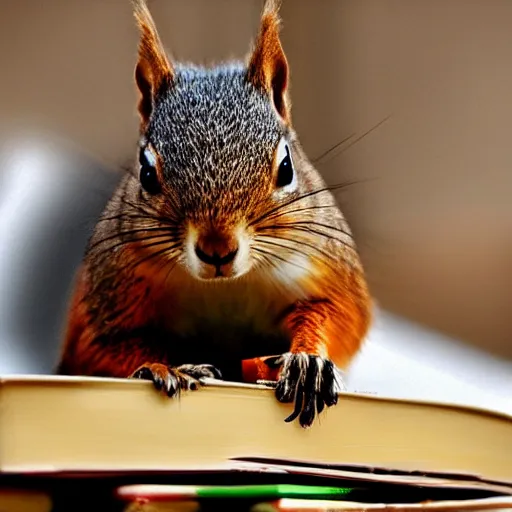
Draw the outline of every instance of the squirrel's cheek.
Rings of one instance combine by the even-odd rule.
[[[269,274],[267,277],[278,282],[287,289],[292,290],[299,296],[307,297],[316,286],[315,272],[315,268],[313,263],[307,255],[299,254],[293,254],[277,261],[272,267],[268,267],[264,270]]]
[[[235,275],[240,276],[248,272],[252,267],[253,261],[251,251],[251,242],[250,237],[246,230],[242,227],[240,227],[235,230],[235,235],[238,246],[238,251],[233,266]]]
[[[195,255],[195,246],[197,242],[198,234],[197,230],[193,226],[189,225],[187,231],[185,238],[183,247],[184,249],[184,261],[185,265],[190,273],[195,276],[199,276],[201,263]]]

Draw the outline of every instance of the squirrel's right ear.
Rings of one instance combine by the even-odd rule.
[[[286,123],[290,122],[290,107],[288,95],[288,89],[289,73],[287,60],[279,38],[280,19],[278,13],[280,0],[265,0],[258,37],[248,65],[247,78],[253,85],[269,94],[277,112]]]
[[[132,0],[135,17],[139,28],[140,34],[138,53],[138,60],[135,72],[135,78],[141,96],[138,107],[142,123],[142,130],[146,127],[154,107],[156,98],[164,88],[171,85],[174,77],[174,71],[159,37],[154,21],[144,0]]]

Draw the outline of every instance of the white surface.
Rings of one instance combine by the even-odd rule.
[[[465,404],[497,410],[512,414],[512,362],[499,359],[435,332],[425,329],[389,314],[380,312],[377,317],[367,341],[358,357],[354,361],[346,375],[346,384],[349,391],[374,393],[404,398],[416,398]]]

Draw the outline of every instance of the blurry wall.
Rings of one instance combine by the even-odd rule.
[[[509,121],[512,117],[512,1],[506,0],[283,0],[283,43],[291,65],[294,122],[307,152],[312,159],[352,133],[355,139],[390,115],[389,119],[353,146],[349,142],[318,167],[330,183],[360,180],[337,195],[354,229],[376,298],[386,308],[502,355],[512,356],[510,312],[512,263],[512,154]],[[19,130],[45,134],[54,133],[77,145],[91,164],[70,166],[69,173],[81,177],[80,198],[84,199],[95,187],[108,190],[110,181],[105,176],[133,158],[137,136],[136,93],[132,79],[138,37],[128,0],[21,0],[0,3],[0,126],[2,141]],[[165,44],[178,58],[203,62],[244,55],[257,28],[260,0],[151,0],[150,5]],[[80,201],[69,201],[69,211],[80,217]],[[0,206],[5,184],[0,170]],[[77,240],[73,250],[79,251],[83,240]],[[2,286],[4,298],[13,291]],[[99,212],[101,200],[93,208]]]
[[[0,200],[0,375],[6,373],[53,373],[60,350],[60,342],[76,268],[82,257],[86,241],[94,226],[97,217],[118,180],[116,173],[106,171],[102,165],[59,140],[40,136],[21,140],[6,139],[0,146],[1,189]]]

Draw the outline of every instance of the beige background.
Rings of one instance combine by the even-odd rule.
[[[356,137],[391,115],[378,129],[319,168],[331,184],[355,179],[364,181],[348,188],[338,196],[357,236],[375,296],[383,307],[511,358],[512,240],[512,157],[510,121],[512,117],[512,0],[284,0],[282,11],[284,20],[283,43],[291,65],[295,125],[311,159],[354,132]],[[12,2],[2,1],[0,7],[0,107],[2,128],[8,133],[27,126],[64,135],[113,168],[132,158],[137,134],[136,95],[132,80],[137,38],[128,0],[19,0]],[[154,0],[149,2],[166,45],[180,58],[204,61],[244,55],[256,30],[261,1],[254,0]]]

